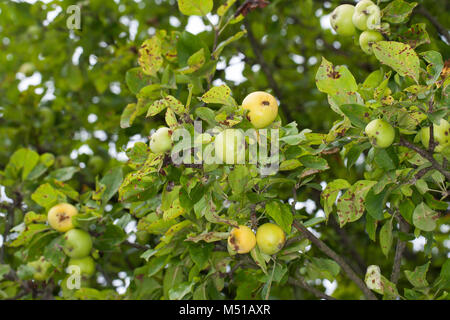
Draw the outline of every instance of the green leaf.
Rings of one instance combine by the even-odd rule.
[[[193,15],[205,16],[207,14],[213,9],[213,0],[178,0],[178,6],[181,13],[188,16]]]
[[[66,202],[66,196],[61,192],[55,189],[48,183],[41,185],[36,190],[31,196],[31,197],[36,203],[45,208],[48,209],[53,206],[60,202]]]
[[[153,37],[143,42],[139,50],[139,55],[138,62],[141,67],[144,74],[151,76],[155,76],[163,64],[162,51],[162,46],[161,41],[158,36],[153,36]]]
[[[334,261],[330,259],[312,257],[312,263],[308,265],[308,273],[311,278],[327,279],[332,282],[340,272],[340,266]]]
[[[408,29],[402,33],[398,36],[399,41],[407,44],[413,49],[423,44],[427,44],[430,43],[430,39],[428,34],[426,30],[426,24],[424,23],[419,23],[413,25]]]
[[[351,187],[350,183],[346,180],[342,179],[337,179],[332,181],[328,184],[324,190],[321,195],[321,198],[323,206],[327,218],[328,220],[329,215],[332,211],[333,204],[334,204],[338,195],[341,190],[350,188]]]
[[[367,193],[365,200],[365,206],[368,214],[372,216],[374,219],[378,220],[382,220],[384,216],[383,214],[383,210],[385,205],[385,200],[388,191],[386,187],[381,193],[375,194],[373,188]]]
[[[428,85],[432,84],[438,80],[444,67],[444,64],[442,56],[439,52],[435,51],[425,51],[427,52],[422,52],[421,55],[429,64],[427,66],[427,71],[430,76],[431,77],[427,77],[426,82]]]
[[[193,73],[201,68],[205,63],[206,61],[205,52],[206,51],[202,48],[188,58],[188,66],[185,67],[178,70],[176,70],[182,74],[189,74]]]
[[[192,292],[193,287],[195,283],[193,282],[182,282],[173,287],[174,288],[169,289],[168,293],[169,295],[169,299],[174,300],[180,300],[188,294]]]
[[[233,194],[240,194],[244,192],[248,181],[250,179],[249,172],[248,168],[244,165],[236,165],[234,169],[230,172],[228,179]]]
[[[382,251],[385,256],[388,256],[390,250],[393,242],[392,223],[392,219],[388,219],[382,227],[380,231],[380,244]]]
[[[142,109],[140,109],[137,104],[133,103],[127,105],[122,114],[120,120],[120,127],[123,129],[127,128],[131,126],[138,115],[142,114],[142,112],[146,110]]]
[[[376,58],[381,62],[389,66],[401,76],[408,76],[415,80],[417,84],[419,80],[419,59],[415,51],[408,45],[400,42],[390,41],[380,41],[372,44],[372,48]]]
[[[235,101],[231,96],[231,90],[228,86],[224,85],[219,86],[213,87],[204,94],[203,95],[200,99],[202,101],[209,104],[209,103],[220,104],[236,107],[237,105]]]
[[[412,271],[405,270],[405,275],[408,280],[414,287],[419,288],[423,288],[428,286],[428,283],[426,279],[426,275],[430,264],[430,262],[428,262],[422,266],[418,266]]]
[[[395,0],[387,5],[382,11],[383,20],[393,23],[397,24],[406,22],[407,19],[417,5],[417,3],[413,2],[409,3],[402,0]]]
[[[127,71],[125,78],[126,84],[127,82],[128,87],[132,93],[136,94],[143,88],[148,85],[152,84],[152,80],[151,76],[145,74],[141,68],[137,67],[138,68],[133,68]]]
[[[413,222],[414,226],[415,226],[421,230],[426,231],[433,231],[436,227],[436,220],[438,219],[439,215],[438,213],[434,211],[430,208],[423,202],[422,201],[415,209],[413,213]]]
[[[360,128],[365,128],[371,119],[371,115],[372,113],[370,109],[364,106],[356,104],[345,104],[340,106],[341,111],[348,117],[353,125]]]
[[[237,0],[226,0],[226,2],[224,4],[220,5],[218,9],[217,10],[217,14],[222,17],[222,16],[226,15],[225,14],[229,9],[236,1]]]
[[[290,207],[287,205],[275,200],[270,202],[266,204],[266,214],[269,216],[289,235],[293,221],[293,216]]]
[[[318,89],[322,92],[330,94],[332,96],[337,94],[340,92],[348,93],[349,92],[356,92],[358,88],[357,84],[355,79],[349,70],[344,66],[335,66],[324,58],[322,58],[322,62],[317,72],[316,77],[316,84]]]
[[[116,194],[119,188],[122,183],[123,179],[122,167],[118,166],[109,170],[108,171],[101,180],[100,183],[106,186],[106,190],[104,192],[102,196],[102,200],[105,204],[106,203]]]
[[[376,184],[376,181],[362,180],[357,182],[350,188],[338,199],[337,210],[340,227],[344,226],[346,223],[356,221],[361,217],[364,212],[364,200],[371,187]]]
[[[326,160],[317,156],[310,155],[306,155],[299,158],[299,160],[305,167],[314,169],[323,170],[330,169]]]
[[[4,264],[0,264],[0,282],[3,279],[4,275],[8,274],[10,272],[11,268],[9,265]]]

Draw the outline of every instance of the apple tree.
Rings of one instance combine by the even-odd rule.
[[[3,48],[0,53],[0,166],[0,299],[371,299],[449,299],[450,279],[449,244],[450,220],[448,199],[450,144],[449,104],[450,98],[449,32],[441,22],[448,21],[444,1],[303,1],[227,0],[192,0],[139,2],[90,0],[78,3],[82,27],[70,29],[67,22],[71,1],[0,4],[0,38]],[[236,60],[242,67],[242,77],[236,79]],[[204,26],[201,32],[192,32],[193,24]]]

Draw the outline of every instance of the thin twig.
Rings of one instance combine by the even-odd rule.
[[[403,256],[403,254],[406,248],[406,244],[405,242],[398,239],[396,247],[395,257],[394,259],[393,268],[391,276],[391,281],[395,284],[397,284],[400,274],[401,265],[401,261]],[[404,220],[402,216],[398,214],[398,211],[395,215],[395,217],[399,224],[399,228],[401,232],[407,233],[409,231],[409,227],[408,223]]]
[[[431,162],[433,168],[439,171],[445,176],[447,180],[450,180],[450,172],[446,170],[443,166],[436,161],[432,155],[423,149],[415,145],[407,140],[400,138],[400,140],[399,145],[404,146],[414,151],[415,151],[424,158]]]

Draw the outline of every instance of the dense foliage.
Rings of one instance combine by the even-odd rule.
[[[450,66],[449,62],[448,1],[361,0],[367,7],[352,1],[228,0],[77,1],[78,11],[69,10],[75,1],[0,2],[0,299],[449,299],[450,284],[449,141]],[[265,118],[257,122],[242,100],[255,90],[273,94],[278,114],[265,130],[245,139],[245,146],[278,145],[280,151],[257,163],[211,163],[201,156],[211,149],[224,155],[238,152],[227,144],[219,145],[228,130],[266,127]],[[183,131],[193,136],[194,147],[169,137]],[[190,163],[177,163],[168,150],[186,153]],[[81,28],[71,28],[68,23],[79,11]],[[271,160],[280,165],[277,171],[263,170]],[[73,279],[73,272],[81,271],[82,278]],[[346,10],[334,11],[342,4],[349,5]]]

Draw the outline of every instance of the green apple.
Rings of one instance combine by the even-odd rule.
[[[93,174],[96,175],[100,173],[103,169],[105,164],[105,162],[101,156],[95,155],[96,156],[91,157],[88,162],[88,167]]]
[[[218,134],[215,138],[214,144],[216,160],[216,163],[235,164],[243,164],[245,161],[245,141],[244,136],[240,130],[236,129],[226,129]]]
[[[79,268],[80,272],[80,274],[88,277],[92,276],[95,272],[95,263],[92,257],[88,256],[87,257],[75,259],[77,258],[74,258],[70,259],[68,265],[71,266],[75,266]]]
[[[356,7],[348,4],[344,4],[337,7],[333,11],[330,16],[330,23],[332,27],[337,34],[343,36],[351,36],[355,35],[356,31],[352,19]]]
[[[379,7],[369,0],[362,0],[356,4],[353,16],[352,17],[352,21],[355,27],[363,31],[368,30],[372,30],[380,27],[381,21],[381,15]]]
[[[254,248],[256,244],[256,239],[255,235],[251,229],[246,226],[242,225],[237,228],[233,228],[228,238],[228,244],[233,251],[242,254],[250,252]]]
[[[33,278],[34,280],[41,281],[48,279],[49,275],[49,270],[52,266],[51,263],[45,260],[45,257],[41,256],[39,259],[28,263],[27,265],[33,268],[34,269]]]
[[[435,152],[440,152],[444,150],[444,148],[450,148],[450,125],[448,121],[444,119],[440,119],[439,125],[433,124],[433,133],[435,141],[439,144],[435,148]],[[428,149],[429,145],[430,135],[430,127],[425,127],[420,130],[421,141],[424,146]]]
[[[361,48],[365,53],[369,55],[373,53],[372,46],[373,43],[384,40],[383,35],[379,32],[377,31],[370,30],[362,32],[359,38],[359,43]]]
[[[78,229],[73,229],[66,232],[64,236],[65,244],[64,251],[69,257],[79,259],[88,256],[91,251],[92,247],[92,240],[90,235],[86,231]]]
[[[151,136],[150,141],[150,148],[153,153],[163,153],[170,150],[172,147],[172,141],[171,137],[172,135],[172,131],[167,127],[161,127]]]
[[[393,142],[395,137],[395,131],[393,127],[389,123],[384,120],[380,119],[375,119],[370,122],[365,128],[365,132],[369,138],[372,145],[377,148],[386,148],[390,146]]]
[[[254,127],[258,129],[267,127],[269,125],[275,120],[278,114],[278,104],[274,96],[268,93],[260,91],[256,91],[251,93],[245,97],[241,105],[244,110],[249,110],[248,114],[248,118]]]
[[[264,254],[272,255],[276,253],[281,250],[284,245],[286,239],[283,231],[277,224],[267,223],[262,225],[257,229],[256,236],[256,241],[259,248]]]
[[[74,228],[72,221],[72,217],[78,214],[77,208],[72,205],[68,203],[61,203],[54,206],[48,211],[47,218],[49,223],[52,228],[60,232],[66,232]]]
[[[62,168],[72,166],[73,163],[70,157],[66,155],[60,155],[62,156],[57,156],[55,162],[55,167],[59,169],[60,168]]]

